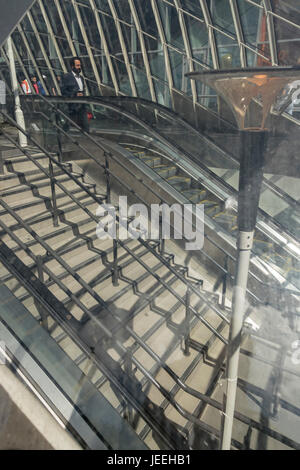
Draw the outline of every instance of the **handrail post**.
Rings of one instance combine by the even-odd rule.
[[[34,302],[39,313],[41,317],[40,323],[47,331],[48,329],[48,315],[42,305],[38,302],[37,302],[35,298]],[[44,283],[43,261],[43,259],[41,255],[37,255],[36,258],[37,272],[39,280],[43,283]]]
[[[125,372],[127,375],[127,379],[130,381],[134,375],[133,373],[132,364],[132,360],[129,351],[127,351],[125,357],[124,364],[124,368]],[[127,401],[125,406],[123,418],[131,424],[133,424],[133,418],[134,418],[132,405]]]
[[[110,204],[111,200],[111,192],[110,179],[109,164],[109,160],[107,152],[105,152],[105,167],[106,185],[106,199],[108,204]]]
[[[161,213],[160,215],[159,222],[159,234],[160,240],[159,251],[162,256],[165,252],[165,239],[163,237],[162,217]]]
[[[226,271],[223,276],[222,289],[222,306],[224,309],[225,305],[226,295],[227,287],[228,269],[228,255],[226,255],[225,258],[224,264],[224,268]]]
[[[114,239],[113,242],[113,274],[112,278],[113,282],[113,286],[115,287],[119,286],[118,277],[119,279],[118,270],[118,244],[117,240]]]
[[[52,199],[53,219],[53,223],[54,227],[58,227],[59,226],[58,221],[58,211],[57,204],[56,193],[54,177],[53,164],[51,160],[49,158],[49,170],[50,182]]]
[[[24,116],[21,105],[19,92],[19,88],[16,71],[15,60],[12,44],[12,40],[10,36],[7,40],[7,52],[9,60],[9,64],[10,72],[12,87],[15,99],[15,116],[17,124],[19,125],[21,129],[26,130]],[[28,144],[26,135],[21,131],[19,130],[18,134],[19,136],[19,143],[22,148],[27,147]]]
[[[186,314],[185,319],[185,330],[184,349],[184,353],[186,356],[190,355],[190,350],[189,346],[190,340],[190,304],[191,294],[189,286],[187,286],[185,299],[185,303],[186,311],[185,309]]]
[[[4,173],[4,165],[3,156],[3,152],[0,148],[0,174],[3,175]]]
[[[55,120],[57,127],[57,135],[58,153],[58,160],[61,164],[63,160],[62,146],[61,137],[61,135],[60,128],[58,120],[58,113],[56,109],[55,112]]]

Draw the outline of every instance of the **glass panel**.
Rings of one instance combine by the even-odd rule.
[[[178,14],[175,8],[171,6],[166,4],[161,0],[159,0],[158,3],[160,14],[162,21],[166,39],[167,43],[184,50],[184,43],[178,17]]]
[[[169,107],[171,102],[170,95],[170,91],[169,87],[167,83],[163,83],[162,81],[154,80],[154,84],[158,103],[167,107]]]
[[[134,2],[136,7],[141,25],[142,30],[150,35],[154,36],[155,38],[159,38],[159,36],[155,19],[151,5],[151,2],[143,2],[143,3],[139,0],[135,0]]]
[[[204,20],[203,13],[199,2],[195,2],[192,0],[181,0],[181,2],[183,10],[184,10],[191,13],[196,16],[196,17]]]
[[[131,87],[128,75],[127,69],[125,63],[114,57],[111,58],[114,64],[114,68],[115,68],[118,80],[118,83],[121,91],[125,94],[131,95],[132,93]]]
[[[126,47],[127,52],[130,53],[135,46],[135,51],[136,49],[135,45],[137,41],[136,31],[135,28],[131,27],[127,25],[122,22],[119,22],[122,31],[123,37]]]
[[[103,83],[113,88],[113,83],[110,71],[108,65],[106,56],[103,54],[99,60],[101,59],[101,71],[102,79]]]
[[[137,437],[134,431],[118,415],[112,406],[74,361],[52,337],[46,329],[42,327],[37,318],[24,307],[6,287],[1,286],[1,310],[0,314],[1,326],[5,324],[14,333],[14,337],[20,342],[25,350],[36,361],[32,364],[29,360],[23,362],[23,356],[20,360],[22,368],[26,371],[27,377],[34,382],[39,380],[43,381],[39,368],[52,380],[52,386],[49,391],[44,389],[43,393],[53,393],[52,397],[57,400],[57,405],[61,410],[64,406],[63,398],[59,404],[61,391],[68,400],[73,405],[85,420],[90,429],[98,430],[101,436],[106,436],[103,441],[110,442],[114,446],[122,440],[125,448],[132,448],[136,450],[147,448]],[[71,423],[77,422],[69,408],[66,414],[65,408],[64,413]],[[73,353],[80,354],[80,349],[71,341]],[[101,441],[97,435],[99,449],[106,450],[106,445],[99,446]],[[34,300],[26,290],[25,295],[34,304]],[[11,409],[12,403],[10,399],[7,403],[1,402]],[[10,348],[15,349],[9,336],[8,341]],[[35,445],[40,445],[40,438],[36,436]],[[1,328],[1,335],[5,331]],[[3,424],[5,430],[6,421]],[[2,397],[5,396],[2,390]],[[25,444],[23,449],[27,449]],[[109,420],[109,426],[106,425]]]
[[[142,98],[151,100],[151,95],[149,87],[149,85],[146,74],[140,69],[136,67],[132,67],[132,69],[135,81],[136,87],[138,92],[138,96]]]
[[[257,56],[255,64],[256,67],[269,66],[271,63],[270,49],[269,38],[267,20],[264,10],[261,9],[254,6],[250,9],[246,8],[245,4],[239,5],[239,9],[241,13],[241,19],[243,27],[246,31],[245,36],[246,41],[257,51],[265,57]]]
[[[38,2],[37,4],[36,1],[31,10],[31,13],[35,22],[35,24],[39,32],[48,34],[48,32],[46,24],[40,8]]]
[[[55,35],[63,37],[65,37],[65,35],[62,24],[61,23],[60,17],[56,8],[55,4],[53,0],[47,0],[49,1],[43,3],[44,6],[51,24],[51,26],[53,30]]]
[[[172,74],[174,83],[174,87],[180,90],[182,89],[184,80],[184,74],[185,70],[184,65],[184,55],[177,52],[169,47],[168,49],[169,53],[170,61],[172,70]]]
[[[96,5],[99,9],[103,11],[111,14],[111,11],[109,5],[108,0],[95,0]]]
[[[237,231],[237,194],[239,182],[238,134],[223,131],[222,117],[228,116],[224,103],[209,86],[196,82],[199,103],[204,109],[191,101],[191,80],[184,77],[188,69],[178,15],[173,1],[156,0],[165,33],[176,93],[169,93],[164,55],[150,1],[133,0],[141,22],[158,104],[168,107],[174,106],[178,115],[153,103],[127,97],[107,97],[107,101],[93,98],[75,99],[71,104],[53,96],[49,105],[38,98],[21,97],[28,132],[49,150],[78,163],[85,170],[93,168],[92,176],[101,176],[100,193],[111,183],[105,172],[103,154],[99,147],[68,120],[69,116],[96,139],[102,136],[116,142],[126,149],[122,171],[127,171],[126,164],[134,161],[151,183],[151,187],[143,188],[143,194],[149,196],[155,184],[163,185],[163,191],[205,207],[205,246],[196,254],[183,255],[185,268],[190,259],[205,278],[205,289],[196,291],[204,296],[200,303],[192,297],[192,309],[201,305],[191,320],[191,334],[185,333],[190,326],[186,318],[191,309],[184,305],[178,311],[166,301],[166,285],[160,286],[163,301],[150,289],[144,296],[144,283],[149,273],[142,271],[139,283],[130,277],[134,270],[128,261],[127,240],[121,249],[120,290],[137,298],[126,297],[132,309],[129,314],[125,307],[109,315],[99,308],[97,284],[103,253],[95,247],[94,226],[89,233],[94,191],[87,200],[81,178],[70,200],[60,193],[67,165],[54,167],[59,177],[55,181],[61,218],[55,234],[48,232],[54,207],[50,184],[46,177],[39,181],[32,169],[24,177],[25,156],[22,161],[21,198],[16,197],[17,180],[20,176],[17,160],[6,164],[0,182],[5,188],[0,201],[11,199],[22,220],[25,205],[25,220],[39,230],[34,204],[22,195],[41,185],[37,205],[46,197],[41,232],[48,244],[59,235],[57,253],[65,256],[66,263],[74,262],[69,253],[76,241],[80,255],[73,284],[87,274],[87,284],[96,291],[86,300],[82,285],[71,299],[65,291],[60,292],[64,304],[82,320],[81,328],[87,324],[81,301],[94,316],[89,324],[96,340],[102,341],[104,333],[98,323],[99,318],[113,335],[112,344],[99,350],[113,359],[109,373],[130,374],[130,387],[134,385],[135,400],[143,392],[152,399],[146,419],[155,418],[155,427],[145,423],[124,396],[100,373],[96,380],[101,392],[113,397],[114,407],[112,415],[119,414],[124,426],[131,426],[140,437],[156,450],[173,447],[188,448],[217,447],[222,424],[223,388],[219,386],[225,363],[226,341],[217,342],[231,319]],[[238,449],[299,448],[299,305],[300,271],[298,258],[300,229],[298,168],[297,164],[298,126],[281,116],[272,116],[276,127],[270,140],[259,206],[259,221],[255,233],[247,294],[246,329],[242,341],[236,410],[245,414],[245,419],[235,418],[232,446]],[[2,317],[75,403],[76,389],[88,394],[91,399],[76,404],[97,430],[99,405],[92,385],[54,348],[49,335],[36,320],[27,325],[27,314],[17,319],[17,310],[4,314],[0,308]],[[299,63],[300,28],[300,9],[298,2],[270,0],[272,11],[281,17],[269,16],[274,23],[280,65]],[[270,49],[266,16],[259,0],[237,0],[246,45],[264,55],[266,60],[245,47],[248,66],[269,65]],[[229,0],[205,0],[215,26],[231,35],[233,39],[214,29],[221,68],[241,67],[240,56]],[[112,0],[118,13],[138,96],[148,101],[151,97],[138,33],[132,21],[128,0]],[[180,0],[192,50],[195,70],[201,70],[204,65],[213,66],[207,31],[199,0]],[[132,95],[126,64],[108,0],[96,0],[121,94]],[[92,96],[100,93],[71,0],[59,0]],[[112,88],[112,80],[93,13],[88,0],[77,0],[97,68],[104,84]],[[37,1],[31,11],[55,75],[61,73],[61,64]],[[43,0],[60,50],[68,66],[72,54],[53,0]],[[50,72],[27,16],[21,21],[39,70],[45,75],[49,90],[53,88]],[[20,34],[16,31],[13,38],[29,76],[37,74]],[[37,305],[1,265],[1,283],[12,283],[15,292],[37,312]],[[177,270],[189,283],[193,279],[176,265],[167,283],[176,282],[176,303],[188,298],[187,286],[177,288]],[[114,248],[112,243],[105,252],[104,281],[118,272],[113,264]],[[17,256],[26,262],[31,249],[37,247],[36,240],[24,238],[26,253],[18,249],[13,240],[9,240]],[[73,207],[77,191],[91,213],[78,223],[78,206]],[[45,282],[54,291],[61,289],[56,281],[70,279],[69,273],[58,269],[58,278],[46,277]],[[205,135],[178,117],[184,109],[191,114],[189,122],[204,123]],[[86,244],[97,267],[94,279],[82,252]],[[158,266],[169,272],[169,245],[164,257],[161,247]],[[0,77],[10,81],[7,64],[3,59],[0,63]],[[162,421],[169,446],[155,435]],[[286,111],[300,117],[300,109],[297,98]],[[51,270],[57,267],[46,250],[43,265]],[[197,395],[201,392],[208,395],[219,406],[208,405]],[[203,318],[208,322],[212,319],[217,330],[203,331]],[[123,302],[120,292],[109,286],[109,296]],[[215,427],[209,439],[198,423]],[[134,191],[136,183],[141,183],[134,171],[129,188]],[[50,105],[57,101],[65,116],[55,112]],[[36,273],[38,261],[33,256],[28,266]],[[10,221],[2,205],[1,224]],[[164,382],[164,374],[170,373],[161,365],[170,367],[174,374]],[[192,394],[180,388],[182,383],[196,389]],[[20,63],[16,61],[18,80],[24,72]],[[221,309],[223,322],[214,317],[215,309]],[[171,252],[177,263],[179,250],[177,245]],[[22,231],[16,223],[14,235],[22,237]],[[71,185],[75,170],[65,178]],[[150,313],[134,309],[143,308],[145,300]],[[166,386],[167,393],[161,394],[160,383]],[[180,412],[186,406],[192,417]],[[116,337],[121,340],[122,348],[114,343]],[[132,118],[123,116],[125,110],[132,113]],[[198,378],[210,377],[206,385]],[[150,352],[151,361],[142,362]],[[143,257],[137,249],[136,261]],[[70,228],[69,239],[63,239]],[[134,336],[129,331],[137,326]],[[145,370],[135,363],[140,360]],[[10,195],[5,192],[13,184]],[[182,347],[190,348],[190,356]],[[203,365],[203,350],[207,353]]]
[[[261,9],[253,5],[248,3],[243,0],[238,0],[237,5],[238,3],[238,9],[244,37],[245,40],[248,44],[255,45],[257,41],[258,34],[258,30],[257,26],[259,22],[259,18],[261,15]]]
[[[218,32],[215,32],[215,36],[216,40],[217,48],[220,64],[220,68],[228,69],[241,67],[240,58],[240,52],[238,44],[233,40],[222,34]]]
[[[30,22],[27,15],[23,18],[23,19],[21,23],[22,28],[24,31],[28,31],[32,32],[33,30]]]
[[[204,23],[202,23],[193,18],[192,19],[189,15],[185,15],[185,21],[192,50],[192,54],[194,58],[199,60],[203,63],[212,66],[212,62],[211,55],[209,51],[208,40],[208,36],[207,29]]]
[[[101,19],[102,21],[104,31],[110,52],[113,55],[120,54],[123,52],[122,51],[119,39],[116,28],[115,23],[112,17],[104,15],[103,15]]]
[[[154,76],[164,81],[166,80],[166,73],[164,55],[163,50],[160,48],[154,52],[152,52],[148,53],[148,58],[150,65],[151,71]]]
[[[212,21],[213,24],[220,27],[225,31],[228,32],[234,36],[236,36],[234,25],[229,2],[225,2],[222,0],[214,0],[213,2],[209,2]]]
[[[120,19],[130,24],[132,23],[132,17],[131,13],[130,6],[127,0],[125,1],[123,0],[119,1],[118,0],[114,2],[115,8],[116,8],[119,19]]]
[[[95,49],[101,50],[101,40],[98,29],[94,13],[89,9],[88,8],[80,7],[80,11],[82,19],[89,42],[91,46]]]
[[[278,55],[281,65],[292,65],[299,64],[300,28],[299,29],[300,21],[300,14],[299,5],[292,2],[286,3],[288,2],[276,2],[273,7],[273,12],[285,18],[289,19],[295,24],[299,26],[297,27],[288,23],[282,19],[274,17],[274,23],[275,31],[278,47]]]

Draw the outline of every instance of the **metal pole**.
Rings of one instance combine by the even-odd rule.
[[[40,303],[35,300],[34,301],[34,302],[41,316],[41,318],[40,322],[43,327],[47,330],[48,330],[48,315],[46,311]],[[44,283],[43,261],[43,259],[41,255],[37,255],[36,259],[38,276],[39,280],[43,283]]]
[[[3,175],[4,173],[4,164],[3,153],[1,149],[0,150],[0,175]]]
[[[190,317],[191,319],[190,310],[190,304],[191,292],[189,287],[187,286],[185,301],[186,303],[186,309],[185,328],[185,333],[184,350],[184,354],[188,356],[190,353],[189,343],[190,341]]]
[[[54,173],[53,165],[51,160],[49,158],[49,169],[50,183],[52,199],[53,219],[53,223],[54,227],[58,227],[59,226],[58,219],[58,211],[57,204],[56,191]]]
[[[224,426],[223,435],[222,450],[230,450],[235,404],[238,375],[238,370],[239,356],[244,316],[245,298],[248,276],[249,265],[254,232],[240,232],[238,244],[238,263],[233,298],[233,304],[232,319],[231,323],[227,357],[227,379],[226,402]]]
[[[225,257],[224,268],[226,271],[224,274],[223,278],[222,289],[222,307],[225,308],[225,303],[227,287],[228,269],[228,262],[229,258],[227,254]]]
[[[113,265],[113,277],[112,275],[113,282],[113,286],[119,286],[118,277],[118,244],[117,240],[113,240],[113,258],[114,256]]]
[[[245,299],[251,251],[252,247],[263,174],[264,154],[267,138],[267,132],[260,129],[253,129],[240,131],[240,167],[239,186],[238,209],[238,220],[239,236],[237,244],[238,253],[236,273],[232,305],[232,315],[227,353],[227,377],[226,400],[224,423],[221,446],[222,450],[230,450],[237,388],[238,374],[239,355],[242,336],[242,332],[244,317]]]
[[[106,200],[109,205],[111,202],[111,191],[110,180],[109,163],[109,159],[107,153],[105,153],[105,167],[106,185]]]
[[[57,127],[57,133],[58,151],[58,160],[61,164],[63,160],[62,142],[61,137],[60,127],[59,118],[57,110],[55,110],[55,119]]]
[[[12,41],[10,37],[7,40],[7,52],[9,60],[12,89],[15,97],[15,116],[17,124],[25,131],[26,131],[24,115],[21,106],[20,98],[19,93],[19,86],[17,78],[14,54],[13,52]],[[27,138],[22,131],[19,131],[19,143],[22,148],[27,146]]]

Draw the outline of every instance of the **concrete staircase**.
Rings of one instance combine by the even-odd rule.
[[[82,372],[83,376],[104,396],[118,415],[149,449],[218,449],[222,417],[224,390],[223,377],[229,325],[230,303],[228,299],[221,305],[220,289],[214,293],[215,278],[204,267],[188,268],[179,245],[169,242],[164,250],[158,241],[123,240],[117,247],[112,240],[100,240],[96,234],[98,204],[106,200],[105,186],[95,185],[76,164],[52,162],[54,180],[49,179],[49,158],[32,147],[21,155],[7,156],[4,163],[4,174],[0,175],[0,239],[23,264],[23,276],[37,277],[45,288],[44,294],[66,313],[63,323],[48,314],[26,285],[16,278],[11,268],[12,258],[0,264],[0,283],[8,288],[59,347]],[[298,377],[296,367],[285,358],[278,367],[278,358],[285,350],[274,336],[274,343],[250,336],[243,337],[236,420],[232,444],[235,449],[259,448],[262,437],[271,448],[299,448],[297,436],[297,419],[300,411],[296,391]],[[221,218],[222,204],[202,187],[198,187],[162,159],[141,155],[155,169],[189,196],[193,202],[205,204],[206,212]],[[264,314],[269,328],[270,314],[285,326],[279,312],[258,306],[255,313],[258,318]],[[229,221],[227,212],[223,223],[233,228],[235,221]],[[73,334],[64,326],[67,321],[72,325]],[[276,417],[262,422],[261,415]],[[291,338],[290,330],[286,329],[286,338]],[[57,200],[53,204],[53,186]]]
[[[228,326],[227,312],[218,305],[219,296],[203,290],[202,281],[184,266],[176,264],[172,253],[161,252],[159,241],[149,242],[150,249],[136,240],[126,240],[119,248],[115,259],[113,240],[99,240],[96,235],[96,222],[88,214],[95,214],[98,205],[106,197],[98,195],[104,190],[85,180],[85,176],[75,164],[53,165],[59,225],[54,227],[51,181],[42,171],[49,169],[49,159],[32,148],[29,152],[32,162],[24,155],[7,158],[4,163],[4,174],[0,176],[0,221],[1,239],[65,307],[76,324],[78,335],[98,358],[102,359],[114,372],[128,376],[153,414],[153,419],[162,422],[166,431],[166,441],[175,442],[178,448],[201,447],[201,440],[189,437],[199,434],[193,429],[200,429],[202,433],[218,434],[218,429],[211,428],[205,421],[205,408],[203,409],[197,427],[191,418],[199,406],[200,393],[205,394],[222,370]],[[48,332],[57,343],[107,399],[132,426],[150,449],[166,448],[149,424],[126,400],[108,378],[78,346],[72,339],[41,307],[23,285],[2,265],[0,269],[0,282],[6,285]],[[204,362],[208,347],[212,358],[219,362],[218,373],[213,364],[205,366]],[[77,182],[83,183],[98,199],[98,204]],[[191,390],[181,385],[188,382]],[[65,170],[74,176],[72,181]],[[118,276],[115,280],[116,261]],[[195,389],[196,399],[191,391]]]

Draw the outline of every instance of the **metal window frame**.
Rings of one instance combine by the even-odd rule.
[[[174,0],[174,2],[178,15],[179,22],[183,38],[186,54],[188,63],[189,71],[189,72],[193,72],[195,70],[194,68],[194,64],[192,54],[192,50],[187,29],[184,16],[182,7],[181,2],[180,0]],[[197,102],[198,98],[198,96],[196,86],[196,82],[193,80],[191,80],[191,86],[193,102]]]
[[[56,8],[57,8],[58,12],[63,28],[64,34],[65,32],[66,39],[69,45],[71,51],[74,57],[77,56],[77,52],[68,27],[67,24],[60,2],[60,0],[54,0]],[[90,95],[88,83],[86,83],[86,95],[88,96]]]
[[[268,34],[269,38],[270,50],[272,65],[273,66],[279,65],[278,64],[278,54],[276,40],[274,22],[274,18],[270,13],[272,12],[272,8],[270,0],[263,0],[263,4],[266,16]]]
[[[23,73],[29,84],[30,82],[30,77],[23,62],[16,46],[13,38],[13,34],[9,37],[11,37],[12,46],[13,48],[13,52],[17,60],[21,67]],[[19,86],[22,90],[21,84],[19,84]],[[23,94],[23,89],[22,92]]]
[[[73,41],[68,28],[67,25],[67,23],[62,10],[59,0],[53,0],[54,2],[59,15],[60,20],[62,24],[63,29],[68,43],[73,56],[76,56],[77,54]]]
[[[235,29],[237,38],[240,51],[240,59],[242,68],[247,67],[247,60],[245,48],[244,46],[245,42],[242,26],[239,12],[237,2],[236,0],[229,0],[231,12],[233,19]]]
[[[169,55],[169,51],[168,47],[165,33],[160,15],[159,9],[157,4],[157,0],[151,0],[151,4],[158,31],[162,45],[163,49],[164,58],[165,62],[166,72],[170,93],[171,98],[172,108],[175,109],[173,96],[172,92],[174,88],[174,83],[171,64]]]
[[[213,65],[214,69],[220,69],[219,57],[218,56],[218,51],[216,43],[215,33],[214,32],[216,28],[214,28],[208,6],[206,0],[199,0],[200,6],[201,6],[205,22],[208,32],[208,41],[211,49]]]
[[[151,98],[153,102],[157,103],[157,98],[155,89],[152,77],[150,64],[146,47],[141,26],[140,20],[133,0],[128,0],[131,12],[135,25],[138,37],[140,42],[141,50],[147,77],[150,91]]]
[[[21,24],[19,24],[18,29],[19,32],[29,55],[30,59],[33,64],[36,71],[40,80],[45,91],[48,92],[48,88],[45,83],[41,73],[40,70],[39,66],[36,61],[34,55],[32,51],[25,33]],[[27,15],[30,22],[30,16],[33,22],[33,20],[31,15],[28,11]],[[39,36],[37,37],[34,31],[33,33],[36,37],[39,43],[41,40]],[[43,55],[45,60],[46,60],[46,58],[43,53]],[[50,71],[51,73],[52,67],[52,66],[51,66]],[[46,63],[48,65],[47,60]]]
[[[87,35],[79,8],[79,6],[76,1],[77,0],[71,0],[71,3],[74,9],[75,13],[81,32],[84,42],[89,58],[93,71],[99,91],[101,92],[102,84],[102,83],[97,66],[95,62],[91,46]]]
[[[56,53],[61,66],[64,73],[67,73],[67,68],[59,47],[58,46],[54,32],[50,21],[44,6],[42,0],[37,0],[41,10],[42,15],[44,19],[47,29],[48,33],[50,37],[53,42]]]
[[[115,5],[113,0],[107,0],[110,8],[111,12],[116,28],[120,44],[124,59],[126,68],[128,75],[131,88],[133,97],[137,97],[138,96],[135,81],[132,70],[129,58],[127,49],[119,19]]]
[[[26,14],[29,20],[36,38],[39,44],[40,48],[41,51],[50,73],[53,81],[55,85],[57,91],[60,95],[60,88],[56,78],[56,76],[53,71],[53,68],[41,38],[37,28],[33,17],[30,11]],[[44,90],[47,91],[47,88],[45,88],[43,83]],[[26,33],[23,34],[26,36]]]
[[[4,45],[0,47],[0,57],[2,57],[5,61],[7,66],[7,70],[9,78],[9,89],[11,94],[13,94],[13,90],[12,87],[10,70],[9,65],[9,61],[5,49],[6,43],[4,43]],[[1,77],[2,75],[4,81],[6,84],[7,86],[7,81],[4,76],[1,70],[0,69]],[[19,86],[21,93],[23,93],[23,91],[20,83]]]
[[[113,64],[111,58],[111,54],[110,54],[108,45],[106,40],[106,36],[104,32],[103,26],[100,18],[99,11],[96,6],[95,1],[96,0],[89,0],[90,5],[92,10],[94,13],[95,19],[97,26],[99,35],[101,40],[101,44],[103,45],[103,49],[111,76],[116,95],[120,95],[120,91],[118,81],[115,72]]]

